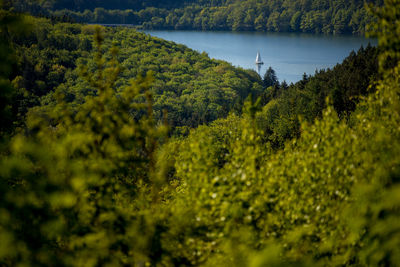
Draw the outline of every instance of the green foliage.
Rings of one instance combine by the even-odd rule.
[[[133,29],[121,28],[104,28],[105,36],[104,48],[107,58],[111,58],[111,54],[106,52],[114,45],[120,50],[118,59],[121,63],[121,74],[116,82],[117,91],[122,91],[124,87],[128,85],[129,78],[144,75],[149,71],[153,71],[155,79],[151,89],[154,99],[155,119],[162,122],[166,110],[168,123],[173,127],[187,126],[194,127],[228,115],[230,111],[236,110],[250,93],[256,96],[261,94],[262,89],[260,77],[253,71],[236,68],[225,62],[210,59],[206,53],[199,53],[188,49],[187,47],[148,36]],[[13,81],[18,93],[18,101],[13,105],[22,122],[28,108],[39,105],[51,109],[56,101],[55,92],[62,92],[68,96],[66,100],[71,106],[76,106],[83,102],[85,97],[93,93],[87,86],[87,81],[79,78],[79,65],[87,65],[89,72],[94,70],[91,36],[94,30],[94,26],[63,23],[52,24],[49,20],[32,18],[31,22],[35,29],[27,38],[14,38],[19,60],[19,70],[14,76]],[[140,117],[141,112],[135,112],[134,117]]]
[[[341,118],[347,118],[350,113],[354,111],[359,100],[374,91],[373,82],[378,79],[378,50],[374,47],[369,46],[361,49],[356,53],[352,52],[343,62],[332,69],[318,71],[313,77],[304,76],[302,80],[293,85],[288,86],[283,83],[281,85],[274,79],[272,71],[267,71],[264,81],[268,80],[268,85],[275,84],[264,91],[262,98],[264,106],[262,111],[257,116],[257,123],[264,132],[264,141],[270,141],[274,147],[282,147],[286,141],[299,136],[301,132],[300,125],[300,119],[310,122],[322,116],[322,112],[326,105],[326,98],[329,97],[336,111]]]
[[[203,128],[191,134],[186,141],[189,145],[182,145],[176,157],[176,175],[181,182],[175,205],[191,218],[190,223],[180,217],[174,219],[180,230],[179,236],[186,236],[181,242],[186,243],[189,251],[182,247],[177,248],[179,255],[187,255],[192,263],[197,264],[206,261],[206,265],[258,266],[273,265],[279,266],[292,264],[296,266],[325,265],[333,266],[350,265],[374,266],[379,265],[396,266],[399,254],[400,212],[398,197],[399,192],[398,179],[399,175],[400,135],[398,127],[400,121],[399,96],[399,68],[395,67],[391,77],[380,82],[377,91],[359,104],[349,123],[340,119],[332,106],[328,106],[321,119],[316,120],[313,124],[303,123],[301,137],[287,143],[284,150],[275,152],[262,142],[263,132],[254,127],[254,119],[245,116],[241,118],[239,128],[231,133],[232,138],[224,139],[215,138],[215,133],[222,136],[233,127],[219,128],[226,121],[218,121],[208,128]],[[217,148],[223,146],[223,164],[212,161],[221,157]]]
[[[124,59],[132,55],[125,49],[118,50],[111,40],[103,37],[101,28],[84,28],[95,33],[95,51],[84,56],[78,69],[68,75],[79,78],[76,84],[67,82],[42,100],[45,105],[28,110],[26,131],[15,135],[2,151],[0,161],[0,265],[54,265],[211,266],[397,266],[400,259],[400,179],[400,65],[398,59],[399,0],[386,0],[384,8],[378,9],[380,19],[376,27],[390,27],[391,31],[376,31],[384,44],[379,58],[381,73],[376,75],[376,49],[362,49],[331,70],[324,71],[290,86],[270,87],[267,104],[261,108],[263,98],[249,98],[243,105],[243,115],[231,115],[189,131],[186,127],[176,128],[187,136],[166,140],[167,127],[159,124],[153,115],[152,108],[157,102],[156,85],[166,73],[150,63],[156,56],[143,61],[151,67],[134,65],[139,75],[132,80]],[[179,77],[177,84],[185,82],[185,74],[194,70],[188,66],[190,59],[205,55],[175,52],[180,49],[170,44],[174,57],[174,73],[169,78]],[[224,63],[205,60],[200,62],[199,70],[207,68],[240,84],[243,71],[234,72]],[[128,31],[120,31],[152,42],[150,47],[140,40],[127,38],[146,53],[152,53],[154,47],[162,47],[158,40]],[[339,105],[339,93],[364,97],[354,102],[354,107]],[[304,8],[318,4],[311,1],[300,1]],[[347,87],[350,76],[354,81],[355,87]],[[373,87],[372,94],[367,94],[368,83]],[[283,145],[275,146],[273,136]],[[201,84],[210,91],[219,89]],[[112,31],[119,41],[119,31]],[[199,102],[195,110],[203,108]]]
[[[92,33],[90,30],[91,26],[84,26],[61,23],[53,26],[49,20],[27,17],[24,22],[33,30],[23,36],[14,34],[10,36],[16,54],[14,62],[16,66],[10,78],[15,89],[15,98],[12,105],[12,111],[17,120],[17,125],[21,126],[24,121],[26,113],[30,107],[39,105],[42,98],[61,84],[65,82],[70,73],[76,66],[76,60],[91,51],[92,47]]]
[[[28,116],[29,136],[16,135],[10,144],[10,155],[1,158],[0,210],[0,234],[1,238],[0,263],[8,265],[24,264],[29,265],[120,265],[125,264],[134,265],[157,260],[150,257],[152,250],[152,237],[156,234],[154,226],[158,217],[150,216],[153,211],[152,205],[159,202],[159,191],[164,182],[162,173],[155,172],[156,168],[155,152],[159,138],[166,135],[164,126],[156,127],[152,115],[152,98],[148,90],[153,80],[150,74],[143,78],[139,77],[131,82],[121,93],[117,93],[114,87],[120,68],[116,60],[116,49],[112,51],[113,57],[106,65],[100,45],[102,38],[99,30],[96,31],[97,49],[95,60],[98,71],[94,74],[83,73],[91,87],[96,90],[95,95],[87,96],[77,113],[70,109],[61,94],[57,95],[58,102],[51,113],[39,114],[32,110]],[[136,122],[127,110],[144,110],[145,115]],[[133,101],[144,97],[145,101]],[[50,119],[54,125],[47,124]]]
[[[360,102],[348,121],[341,119],[330,104],[321,117],[312,124],[302,123],[301,137],[287,143],[284,150],[273,152],[262,141],[264,133],[254,127],[254,118],[243,116],[238,127],[233,127],[219,128],[230,121],[220,120],[207,127],[192,132],[176,153],[176,176],[180,182],[174,206],[180,211],[174,221],[174,233],[182,239],[176,240],[169,236],[167,242],[173,242],[174,252],[181,258],[186,257],[191,264],[247,266],[326,265],[397,266],[399,251],[399,178],[400,133],[398,127],[400,121],[399,76],[399,65],[388,72],[382,73],[384,79],[377,84],[376,92]],[[228,130],[231,136],[222,138]],[[275,105],[272,100],[268,105]]]
[[[134,24],[150,29],[184,29],[207,30],[227,30],[240,31],[247,30],[283,32],[301,32],[335,34],[364,34],[366,25],[372,21],[372,17],[364,7],[365,1],[354,0],[348,1],[332,1],[320,0],[316,1],[274,0],[253,0],[211,1],[196,0],[196,1],[118,1],[111,5],[106,1],[97,1],[84,3],[75,1],[58,1],[49,9],[37,7],[25,7],[17,1],[14,5],[22,10],[29,11],[34,14],[42,13],[59,18],[70,19],[81,22]],[[380,3],[380,1],[367,1],[375,3]]]
[[[13,53],[11,35],[21,35],[24,31],[20,29],[27,26],[24,22],[24,17],[11,12],[1,0],[0,3],[0,107],[0,135],[3,137],[9,134],[13,131],[13,123],[16,119],[13,113],[13,101],[15,101],[15,94],[10,81],[10,77],[13,70],[13,63],[15,59]],[[0,142],[3,141],[1,137]]]
[[[381,7],[375,7],[372,5],[369,6],[369,10],[375,14],[378,18],[378,22],[371,25],[369,34],[375,37],[379,37],[379,45],[383,51],[380,55],[380,63],[381,71],[394,68],[400,60],[400,41],[398,37],[399,33],[399,29],[398,20],[400,4],[399,1],[393,0],[384,0],[385,5]]]

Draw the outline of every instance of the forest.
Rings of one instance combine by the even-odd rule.
[[[366,266],[399,266],[400,255],[400,0],[385,0],[381,4],[365,6],[370,15],[368,35],[378,37],[378,47],[368,46],[353,52],[341,63],[330,69],[321,70],[293,84],[280,81],[271,67],[261,78],[255,71],[242,69],[175,43],[150,36],[127,27],[108,27],[61,20],[57,17],[20,13],[6,1],[0,4],[0,266]],[[103,1],[41,1],[48,11],[71,7],[77,12],[102,6]],[[172,1],[178,10],[197,4],[207,8],[223,8],[238,3],[232,1]],[[123,8],[126,2],[144,11],[159,1],[135,1],[116,1],[115,6]],[[325,1],[331,5],[340,5],[351,1]],[[157,8],[166,8],[168,0]],[[296,1],[302,5],[312,1]],[[264,6],[263,1],[251,1]]]
[[[115,85],[118,91],[129,85],[131,78],[140,75],[144,76],[151,70],[155,79],[151,89],[154,100],[155,114],[157,121],[163,117],[163,109],[168,113],[168,123],[172,126],[187,126],[194,127],[226,116],[231,111],[235,109],[239,111],[242,103],[249,94],[256,96],[261,94],[263,87],[261,79],[257,73],[253,71],[236,68],[225,62],[210,59],[206,53],[200,53],[190,50],[184,46],[154,38],[127,28],[104,28],[100,31],[107,36],[101,46],[106,58],[110,59],[112,55],[110,51],[114,48],[120,51],[117,55],[120,71]],[[84,25],[65,23],[53,23],[46,19],[34,19],[31,23],[32,31],[26,34],[24,38],[18,37],[13,37],[13,42],[16,49],[17,60],[12,82],[18,92],[15,97],[21,100],[15,102],[13,109],[23,117],[28,108],[44,103],[41,108],[45,108],[56,102],[56,95],[60,93],[66,94],[67,102],[71,105],[82,103],[86,95],[93,92],[97,89],[87,89],[89,85],[86,80],[80,78],[81,66],[86,65],[91,73],[96,67],[94,60],[92,40],[96,27],[92,25]]]
[[[132,0],[106,1],[68,1],[58,0],[27,4],[25,0],[16,0],[13,4],[18,10],[31,12],[33,14],[51,17],[56,17],[66,21],[109,24],[132,24],[145,29],[205,30],[244,31],[321,33],[328,34],[354,34],[361,35],[365,33],[367,25],[374,19],[366,9],[365,4],[383,5],[381,0],[365,0],[336,1],[320,0],[316,1],[306,0],[299,1],[295,0],[233,0],[205,1],[201,0],[171,1],[144,1]]]

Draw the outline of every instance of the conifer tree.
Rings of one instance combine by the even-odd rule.
[[[278,80],[276,75],[275,70],[272,69],[272,67],[269,67],[263,77],[263,83],[265,88],[267,88],[271,86],[277,85],[278,84]]]

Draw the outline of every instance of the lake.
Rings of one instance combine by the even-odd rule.
[[[261,75],[265,74],[266,69],[270,66],[275,70],[280,81],[295,82],[302,78],[303,73],[314,74],[316,70],[332,67],[341,62],[353,50],[357,51],[362,45],[367,46],[369,42],[372,45],[377,45],[377,40],[356,36],[341,36],[283,33],[232,32],[212,32],[190,31],[162,31],[148,30],[144,32],[157,37],[183,44],[194,50],[201,52],[205,51],[212,58],[228,61],[234,65],[249,69],[254,69]],[[258,50],[264,63],[258,70],[255,60]]]

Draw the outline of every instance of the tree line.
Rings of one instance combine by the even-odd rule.
[[[372,17],[365,9],[366,2],[358,0],[344,1],[332,1],[322,0],[314,1],[306,0],[302,1],[286,0],[248,0],[244,1],[173,1],[158,3],[150,1],[118,1],[111,6],[103,2],[99,3],[91,2],[84,4],[79,1],[66,1],[70,4],[61,1],[57,1],[51,5],[41,5],[35,4],[28,6],[15,1],[14,5],[21,10],[30,11],[36,14],[41,14],[52,17],[78,22],[111,24],[115,23],[122,24],[133,24],[148,29],[204,30],[252,31],[322,33],[329,34],[364,34],[366,25],[372,21]],[[375,1],[367,1],[377,4],[382,4],[380,0]]]

